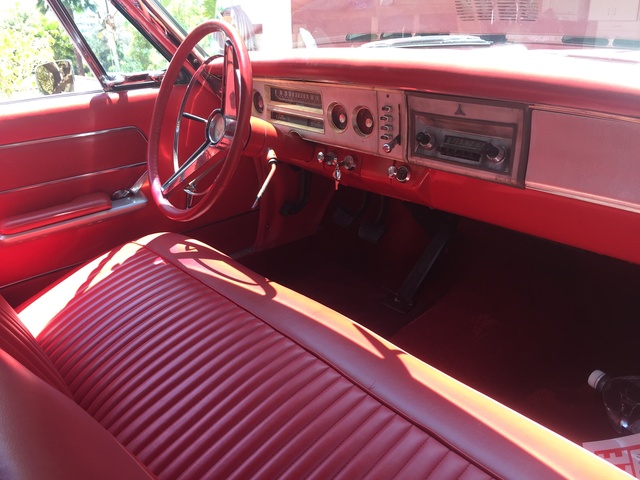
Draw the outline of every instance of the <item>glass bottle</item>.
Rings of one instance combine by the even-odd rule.
[[[612,377],[599,370],[595,370],[588,378],[588,384],[602,394],[603,401],[608,415],[616,431],[620,433],[640,433],[640,376],[632,376]]]

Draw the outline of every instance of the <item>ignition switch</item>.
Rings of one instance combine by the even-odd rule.
[[[319,151],[316,156],[318,162],[325,165],[335,167],[332,176],[335,182],[335,188],[337,189],[342,178],[342,173],[341,168],[348,171],[354,170],[356,167],[356,159],[351,155],[346,155],[342,161],[338,160],[338,155],[333,152],[324,153],[323,151]]]
[[[320,163],[324,163],[327,165],[331,166],[337,163],[337,156],[334,152],[330,152],[324,153],[323,151],[319,151],[316,157],[318,162]]]

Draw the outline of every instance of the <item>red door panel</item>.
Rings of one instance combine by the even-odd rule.
[[[68,269],[121,243],[157,231],[183,231],[238,215],[249,210],[258,187],[253,163],[249,158],[239,169],[240,181],[234,182],[221,204],[206,216],[188,224],[171,222],[160,213],[151,199],[146,184],[135,197],[116,200],[111,198],[116,191],[132,187],[146,170],[146,156],[148,132],[157,90],[147,89],[127,92],[91,95],[68,95],[8,104],[0,112],[0,292],[15,304],[40,285]]]

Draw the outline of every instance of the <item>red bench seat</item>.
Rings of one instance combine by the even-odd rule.
[[[613,478],[623,472],[560,437],[416,359],[340,314],[251,272],[212,248],[175,234],[157,234],[118,248],[86,265],[21,308],[17,316],[5,303],[0,309],[2,333],[0,360],[0,412],[4,421],[0,433],[0,478],[41,478],[41,472],[51,472],[45,478],[319,478],[435,478]]]

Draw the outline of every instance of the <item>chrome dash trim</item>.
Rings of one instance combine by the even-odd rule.
[[[582,192],[560,188],[561,187],[553,187],[543,184],[538,184],[530,181],[526,186],[527,189],[572,199],[627,211],[635,213],[640,213],[640,204],[637,204],[629,202],[619,201],[614,199],[597,196]]]
[[[537,110],[542,111],[560,113],[578,116],[611,120],[622,120],[622,121],[640,124],[640,118],[631,117],[623,115],[612,114],[603,112],[581,109],[541,104],[531,104],[529,108],[533,111]]]

